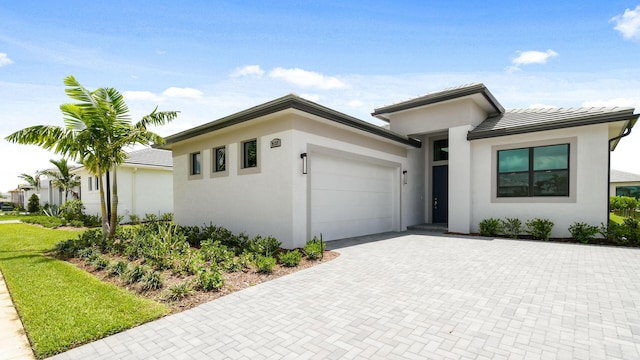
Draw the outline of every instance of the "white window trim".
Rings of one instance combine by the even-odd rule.
[[[564,138],[518,143],[492,146],[491,151],[491,202],[494,203],[576,203],[577,177],[577,155],[578,151],[577,142],[577,137]],[[498,151],[525,148],[546,146],[553,145],[559,145],[562,144],[569,144],[569,196],[550,196],[528,197],[497,197],[497,157]]]
[[[238,143],[238,175],[255,174],[261,172],[262,161],[261,156],[262,152],[261,143],[261,138],[251,138]],[[243,168],[244,162],[244,143],[256,140],[256,149],[257,153],[256,155],[257,167]]]
[[[210,173],[210,178],[225,177],[229,175],[229,164],[230,166],[229,157],[229,149],[227,145],[222,146],[214,146],[211,150],[211,167],[212,171]],[[225,171],[216,171],[217,155],[216,150],[224,147],[225,155]]]

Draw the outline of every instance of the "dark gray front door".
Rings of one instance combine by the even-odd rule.
[[[432,223],[448,223],[448,168],[447,164],[442,166],[434,166],[432,169]]]

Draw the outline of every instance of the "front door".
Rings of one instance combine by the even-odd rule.
[[[432,167],[432,223],[448,223],[448,168],[447,164],[442,166],[436,166]]]

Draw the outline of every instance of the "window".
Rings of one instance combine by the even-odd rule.
[[[220,148],[215,148],[213,152],[214,154],[214,158],[213,171],[216,172],[224,172],[226,169],[226,148],[224,147],[218,147]]]
[[[88,190],[91,191],[93,190],[93,178],[95,177],[91,176],[88,179]]]
[[[190,174],[193,175],[200,175],[201,173],[201,153],[199,152],[195,152],[197,153],[192,153],[190,156]]]
[[[433,143],[433,149],[434,153],[433,157],[433,161],[443,161],[448,160],[448,139],[444,139],[440,140],[435,140]]]
[[[498,151],[497,197],[522,197],[569,196],[569,144],[553,145],[521,148]]]
[[[631,197],[640,198],[640,186],[616,186],[616,196],[626,196]]]
[[[257,157],[257,139],[246,141],[242,143],[242,168],[254,168],[258,166]]]

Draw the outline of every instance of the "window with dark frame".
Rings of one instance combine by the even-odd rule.
[[[440,140],[435,140],[433,143],[433,149],[434,153],[433,157],[433,161],[443,161],[448,160],[448,154],[449,150],[448,145],[448,139],[442,139]]]
[[[497,182],[497,197],[522,197],[569,196],[569,156],[570,148],[569,144],[554,145],[511,149],[498,151]]]
[[[213,165],[214,172],[222,172],[226,170],[226,148],[224,147],[214,148],[214,167]]]
[[[201,174],[201,152],[191,153],[191,159],[190,174],[193,175],[197,175]]]
[[[253,139],[242,143],[243,158],[242,165],[243,168],[253,168],[257,167],[257,140]]]

